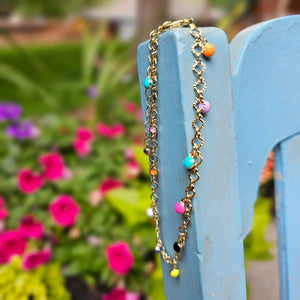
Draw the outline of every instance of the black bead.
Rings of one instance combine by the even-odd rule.
[[[180,246],[176,241],[173,246],[173,247],[176,252],[180,252],[181,248]]]
[[[150,149],[146,147],[145,149],[144,147],[144,153],[147,155],[149,155],[150,151]]]

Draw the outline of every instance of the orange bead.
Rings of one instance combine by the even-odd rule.
[[[206,43],[204,47],[203,54],[204,56],[209,57],[213,56],[215,52],[215,48],[213,44],[207,43],[207,45]]]
[[[153,169],[152,170],[151,168],[150,173],[152,176],[156,176],[158,174],[157,170]]]

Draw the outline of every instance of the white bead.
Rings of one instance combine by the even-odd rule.
[[[147,207],[146,213],[149,218],[152,218],[153,216],[153,211],[151,207],[149,207],[148,209]]]

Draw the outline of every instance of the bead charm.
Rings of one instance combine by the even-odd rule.
[[[180,272],[177,268],[173,268],[170,273],[170,276],[174,278],[178,277],[180,273]]]
[[[193,157],[189,156],[188,156],[184,159],[183,163],[185,167],[189,169],[193,168],[195,162]]]
[[[145,147],[143,151],[145,153],[143,154],[149,155],[150,151],[151,150],[147,147]]]
[[[151,168],[150,173],[152,176],[156,176],[158,174],[157,170],[153,169],[152,170]]]
[[[152,81],[150,77],[147,77],[144,82],[144,86],[146,89],[150,87],[151,84],[152,86]]]
[[[160,247],[158,246],[159,245],[155,246],[155,250],[154,248],[155,252],[160,253]]]
[[[204,106],[202,102],[199,103],[198,107],[201,111],[203,113],[208,113],[210,111],[211,107],[210,103],[208,101],[204,101],[205,107],[204,109],[203,106]]]
[[[181,249],[180,245],[176,242],[173,244],[173,249],[178,253],[179,253]]]
[[[213,56],[215,52],[215,48],[213,44],[207,43],[207,45],[206,43],[204,47],[203,54],[204,56],[209,57]]]
[[[180,214],[184,213],[185,209],[185,206],[183,202],[177,202],[175,205],[175,211],[179,214]]]

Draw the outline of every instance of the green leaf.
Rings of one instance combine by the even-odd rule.
[[[253,224],[251,232],[248,237],[244,241],[245,255],[245,259],[263,260],[273,258],[269,250],[272,245],[272,243],[267,242],[265,238],[266,231],[269,224],[271,220],[271,216],[270,211],[272,203],[270,198],[259,197],[255,205],[254,210]]]
[[[162,270],[161,265],[160,257],[158,254],[156,257],[156,268],[154,272],[152,273],[151,278],[152,285],[150,291],[150,295],[153,300],[166,300],[163,282]]]
[[[41,97],[41,99],[44,99],[47,103],[53,107],[55,107],[56,103],[55,99],[51,96],[51,94],[46,91],[40,86],[36,84],[24,75],[9,66],[2,63],[0,63],[0,78],[2,78],[8,81],[27,94],[35,94]]]
[[[149,176],[149,160],[148,156],[144,154],[143,149],[143,147],[135,146],[131,147],[133,148],[134,154],[136,159],[140,165],[144,174],[144,175]]]
[[[140,223],[147,222],[149,218],[146,214],[146,211],[149,206],[149,202],[147,200],[144,196],[148,193],[150,196],[150,188],[147,186],[143,186],[140,190],[131,188],[126,188],[116,189],[108,193],[106,197],[109,203],[122,214],[126,221],[129,226],[134,226]]]

